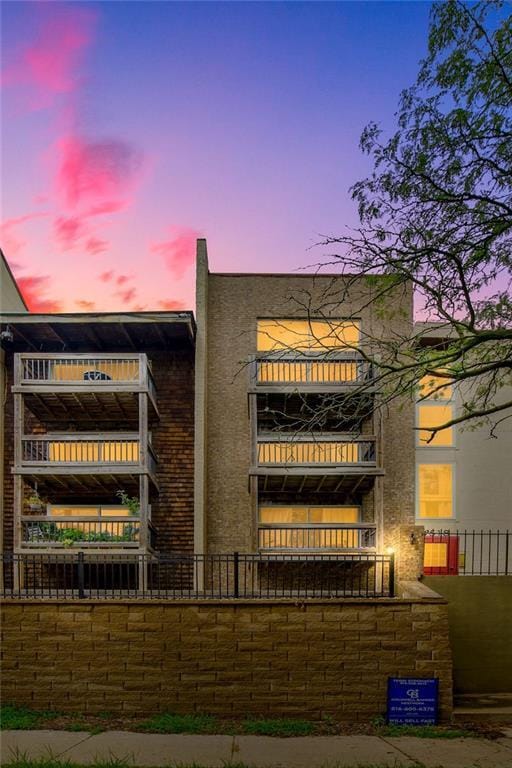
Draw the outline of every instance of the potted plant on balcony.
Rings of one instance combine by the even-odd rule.
[[[140,503],[139,499],[135,496],[131,497],[127,494],[125,490],[118,490],[116,493],[120,500],[122,505],[128,508],[130,515],[134,516],[138,516],[140,512]]]
[[[39,513],[43,512],[45,507],[45,503],[38,493],[37,488],[35,488],[27,499],[26,501],[29,511]]]

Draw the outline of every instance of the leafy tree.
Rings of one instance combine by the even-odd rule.
[[[419,381],[427,374],[439,375],[434,392],[439,392],[448,378],[458,384],[464,401],[460,412],[432,432],[460,422],[472,427],[489,421],[492,435],[497,424],[512,416],[512,400],[507,386],[512,384],[512,299],[511,295],[512,229],[512,5],[497,0],[473,3],[451,0],[433,5],[426,56],[414,86],[400,94],[396,133],[386,140],[376,122],[369,123],[361,137],[361,149],[373,159],[374,170],[369,177],[355,184],[351,193],[359,208],[360,227],[340,236],[326,238],[322,246],[336,246],[336,253],[329,258],[345,276],[338,286],[340,303],[362,277],[372,288],[374,301],[384,302],[397,287],[412,284],[421,320],[413,334],[390,340],[364,338],[363,352],[375,367],[384,402],[407,393],[417,393]]]

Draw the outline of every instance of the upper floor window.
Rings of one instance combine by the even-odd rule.
[[[292,319],[264,319],[258,320],[257,329],[257,351],[306,351],[310,350],[314,351],[344,349],[348,350],[358,346],[360,334],[360,323],[356,321]]]
[[[418,445],[425,447],[449,447],[454,445],[454,430],[452,426],[432,433],[432,429],[452,421],[454,415],[451,400],[453,392],[453,386],[449,379],[434,375],[426,375],[419,381],[419,393],[421,400],[417,408],[417,425],[418,429],[417,436]]]

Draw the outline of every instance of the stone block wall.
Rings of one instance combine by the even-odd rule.
[[[39,709],[96,713],[101,712],[149,714],[159,712],[189,713],[200,712],[229,717],[253,716],[319,718],[328,715],[346,721],[367,721],[385,713],[388,676],[440,678],[440,712],[442,720],[450,719],[452,703],[452,664],[448,633],[447,607],[444,599],[310,600],[303,604],[286,601],[258,601],[158,602],[154,601],[70,602],[6,601],[2,608],[2,701]]]

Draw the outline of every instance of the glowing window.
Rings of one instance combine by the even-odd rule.
[[[453,389],[450,381],[440,376],[426,375],[419,382],[420,397],[429,397],[434,400],[447,400],[451,399]]]
[[[425,542],[424,557],[424,566],[427,568],[445,568],[448,564],[448,544],[445,542],[439,542],[433,543]]]
[[[441,405],[418,405],[418,426],[420,429],[418,432],[418,441],[421,446],[449,446],[453,445],[453,427],[449,427],[434,434],[433,438],[430,440],[432,434],[429,429],[450,421],[453,417],[453,410],[451,404]]]
[[[329,527],[321,527],[345,523],[358,523],[360,515],[359,507],[314,507],[298,506],[294,507],[278,506],[259,507],[259,523],[267,527],[260,528],[260,547],[274,549],[308,549],[357,548],[362,546],[361,530],[340,529]]]
[[[356,321],[297,320],[287,319],[270,319],[266,320],[259,320],[257,326],[257,351],[293,350],[302,351],[312,350],[353,348],[358,346],[360,324]]]
[[[451,464],[419,464],[418,469],[419,518],[448,518],[453,516],[453,468]]]

